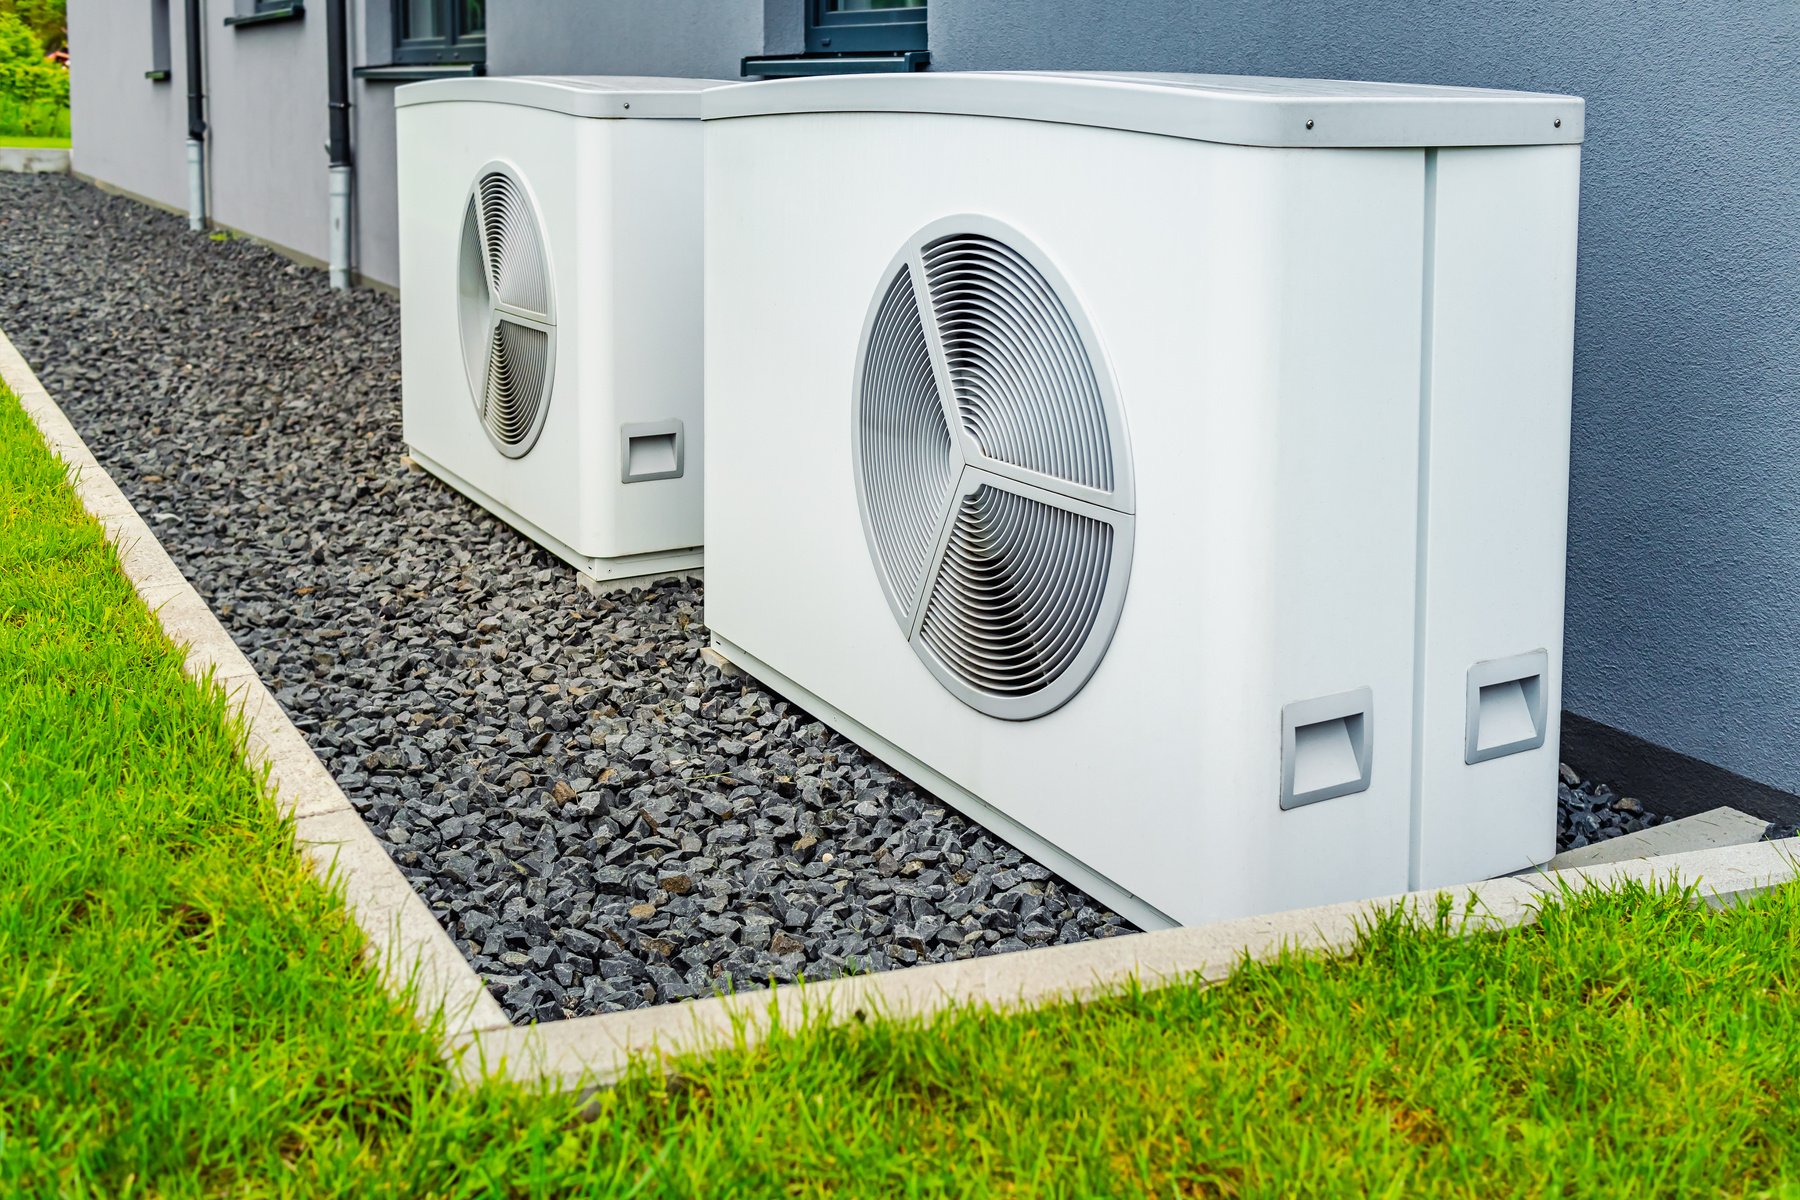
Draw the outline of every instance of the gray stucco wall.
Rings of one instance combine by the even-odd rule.
[[[352,153],[356,167],[353,219],[353,262],[361,278],[398,287],[398,254],[397,167],[393,97],[396,83],[351,80],[352,121]],[[352,66],[385,64],[392,59],[391,9],[385,3],[351,3],[350,59]]]
[[[76,171],[164,205],[186,208],[186,109],[187,77],[181,49],[185,42],[184,6],[178,0],[171,4],[170,25],[172,80],[160,82],[147,81],[143,74],[153,66],[149,3],[117,7],[102,0],[78,0],[68,6],[69,43],[76,62],[71,74],[72,165]]]
[[[1097,68],[1364,78],[1571,92],[1587,97],[1574,415],[1565,701],[1573,711],[1789,791],[1800,790],[1800,298],[1800,7],[1790,0],[1551,4],[1518,0],[1326,0],[1305,6],[1270,0],[1141,0],[1130,7],[1040,0],[931,0],[933,69]]]
[[[763,52],[764,0],[528,0],[502,0],[488,6],[488,69],[492,74],[626,74],[738,79],[742,56]]]
[[[297,21],[227,28],[223,19],[234,11],[232,0],[211,0],[203,6],[209,215],[212,220],[314,260],[328,257],[327,65],[323,8]],[[69,6],[75,170],[108,184],[182,210],[187,208],[185,5],[171,0],[171,81],[156,84],[142,79],[151,57],[148,3],[75,0]],[[352,82],[353,151],[358,169],[353,228],[353,267],[364,279],[398,285],[393,84]],[[391,43],[386,4],[351,4],[351,65],[388,62]]]
[[[299,20],[229,27],[222,23],[231,6],[216,1],[207,7],[208,141],[211,217],[218,222],[319,260],[328,256],[328,177],[324,145],[327,135],[327,86],[324,12],[322,7]]]

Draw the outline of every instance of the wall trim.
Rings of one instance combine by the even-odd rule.
[[[1673,818],[1692,816],[1722,806],[1733,807],[1773,823],[1788,825],[1800,824],[1800,797],[1565,709],[1561,722],[1561,759],[1587,778],[1612,784],[1615,789],[1641,800],[1649,811]]]

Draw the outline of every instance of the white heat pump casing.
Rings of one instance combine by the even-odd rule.
[[[709,178],[730,180],[744,204],[716,206],[709,276],[710,551],[707,620],[729,654],[766,665],[892,746],[891,759],[1143,923],[1200,920],[1405,889],[1409,800],[1404,771],[1379,774],[1382,760],[1410,757],[1414,474],[1379,469],[1384,445],[1413,437],[1417,373],[1420,163],[1382,156],[1245,149],[1043,124],[895,116],[723,122],[709,126]],[[1016,229],[1053,261],[1102,342],[1126,417],[1136,482],[1136,528],[1128,595],[1107,655],[1083,690],[1054,714],[1012,723],[977,714],[945,690],[900,637],[869,561],[853,484],[851,403],[860,330],[877,282],[897,247],[923,226],[958,213],[983,214]],[[1285,812],[1274,803],[1281,763],[1270,735],[1283,704],[1367,686],[1373,689],[1376,781],[1366,792]],[[934,171],[863,180],[806,170],[818,204],[794,208],[778,180],[805,148],[808,162],[853,161],[858,143],[882,145],[884,162],[935,161]],[[785,258],[794,286],[769,293],[754,284]],[[1183,224],[1230,233],[1170,243],[1165,231]],[[1148,175],[1161,185],[1123,192],[1118,181]],[[1413,321],[1383,321],[1396,306],[1414,312]],[[1335,303],[1346,287],[1365,302]]]
[[[414,458],[470,497],[588,575],[606,580],[692,569],[700,564],[704,436],[701,406],[701,141],[697,95],[710,81],[571,77],[454,80],[403,87],[397,93],[404,438]],[[556,331],[547,410],[531,448],[516,458],[500,451],[477,413],[472,375],[461,347],[459,255],[472,190],[492,171],[511,175],[540,223]],[[628,455],[636,455],[638,479],[626,482]]]
[[[1440,149],[1432,156],[1433,194],[1422,469],[1428,499],[1420,518],[1424,586],[1419,600],[1421,716],[1414,887],[1451,885],[1546,861],[1554,854],[1564,602],[1579,146]],[[1483,705],[1482,683],[1500,692]]]
[[[833,81],[790,96],[726,88],[709,95],[706,122],[707,206],[708,623],[726,655],[1141,925],[1177,924],[1401,892],[1419,873],[1414,832],[1424,811],[1428,854],[1468,878],[1526,866],[1549,855],[1554,786],[1530,772],[1541,797],[1516,794],[1516,777],[1489,795],[1473,774],[1503,760],[1463,768],[1455,800],[1415,794],[1415,733],[1440,724],[1415,705],[1422,662],[1463,654],[1476,637],[1422,641],[1420,511],[1469,506],[1421,495],[1421,377],[1426,371],[1428,205],[1438,155],[1424,149],[1232,144],[1017,117],[1045,97],[1064,118],[1101,111],[1092,88],[1059,109],[1058,82],[1008,76],[991,96],[1036,88],[1008,118],[981,117],[969,75],[883,98],[899,82]],[[1055,712],[1005,721],[958,701],[908,643],[884,595],[859,511],[853,436],[861,339],[894,256],[922,231],[968,218],[1047,264],[1090,329],[1125,423],[1135,487],[1129,585],[1109,647],[1088,682]],[[1367,689],[1368,787],[1284,809],[1283,709]],[[1544,455],[1531,438],[1555,435],[1556,390],[1535,402],[1537,429],[1519,436],[1531,444],[1531,477],[1566,455],[1566,329],[1538,379],[1562,363],[1562,446]],[[1537,646],[1560,624],[1560,584],[1548,597],[1539,578],[1519,593],[1534,608],[1517,632]],[[830,111],[861,88],[895,111]],[[1578,145],[1530,149],[1571,173]],[[1580,102],[1559,98],[1579,140]],[[1530,510],[1541,524],[1559,497]]]

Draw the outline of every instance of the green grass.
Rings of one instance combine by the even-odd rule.
[[[0,133],[0,147],[69,149],[72,141],[67,135],[38,137],[9,133]]]
[[[640,1071],[578,1118],[573,1101],[522,1088],[455,1088],[428,1035],[357,964],[360,941],[331,894],[310,877],[235,751],[220,698],[191,685],[12,399],[0,392],[0,995],[0,1196],[1414,1196],[1800,1196],[1800,889],[1790,887],[1725,914],[1638,890],[1583,895],[1513,935],[1455,938],[1452,922],[1378,921],[1352,956],[1246,966],[1225,986],[1126,994],[1090,1004],[1004,1017],[971,1009],[918,1021],[817,1028],[662,1075]]]
[[[15,96],[0,93],[0,145],[16,145],[15,137],[61,139],[64,146],[71,134],[70,111],[66,105],[49,100],[22,100]]]

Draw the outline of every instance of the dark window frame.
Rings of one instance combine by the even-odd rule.
[[[927,49],[927,22],[928,4],[903,8],[877,9],[848,12],[830,10],[829,0],[806,0],[806,53],[813,54],[922,51]]]
[[[484,64],[486,59],[485,12],[482,29],[477,31],[465,29],[466,0],[428,0],[436,11],[439,26],[447,32],[439,37],[406,37],[408,0],[393,0],[391,11],[393,38],[392,63],[397,64],[430,65],[437,64]]]

